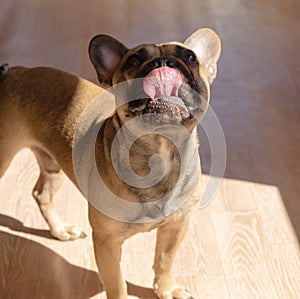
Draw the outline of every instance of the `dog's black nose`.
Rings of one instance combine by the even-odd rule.
[[[162,67],[177,68],[179,68],[177,63],[175,59],[168,57],[160,57],[154,59],[145,65],[137,75],[137,77],[144,77],[148,75],[152,70]]]
[[[153,68],[158,68],[166,66],[172,68],[176,67],[177,63],[174,59],[167,57],[162,57],[155,59],[153,62]]]

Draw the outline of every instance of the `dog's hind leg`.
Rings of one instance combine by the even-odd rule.
[[[6,160],[8,159],[5,159],[3,155],[2,156],[0,151],[0,180],[3,177],[10,163],[11,162]]]
[[[2,143],[1,139],[2,139],[0,135],[0,179],[3,177],[12,160],[14,156],[17,152],[18,150],[7,144],[7,142],[3,141]],[[1,124],[0,126],[1,128]]]
[[[0,180],[3,177],[6,171],[10,164],[10,161],[8,161],[1,156],[1,151],[0,154]]]
[[[36,200],[43,216],[49,225],[51,234],[55,237],[60,240],[72,240],[80,238],[84,238],[86,235],[79,229],[73,225],[67,224],[62,221],[56,211],[54,206],[54,202],[53,198],[55,194],[62,184],[64,180],[64,175],[62,171],[54,159],[44,151],[39,148],[34,147],[30,149],[32,149],[37,159],[38,163],[40,167],[40,175],[36,184],[33,190],[33,196]]]

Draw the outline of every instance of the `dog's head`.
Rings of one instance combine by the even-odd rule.
[[[183,43],[173,42],[161,44],[145,44],[129,49],[116,39],[106,35],[97,35],[91,41],[89,47],[89,55],[97,73],[100,84],[104,87],[111,87],[116,96],[119,120],[123,123],[141,114],[148,121],[149,116],[160,124],[182,124],[189,129],[195,127],[206,110],[209,100],[209,86],[215,78],[217,71],[216,63],[220,56],[221,46],[218,36],[211,30],[205,28],[197,31],[193,34]]]

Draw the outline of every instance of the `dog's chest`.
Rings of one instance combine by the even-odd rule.
[[[200,164],[198,154],[194,144],[186,140],[180,140],[177,144],[164,136],[153,134],[148,134],[137,140],[131,147],[129,151],[129,169],[123,168],[128,180],[127,187],[136,198],[136,201],[142,203],[152,202],[165,199],[165,204],[171,199],[177,197],[183,200],[188,197],[199,175]],[[126,149],[120,149],[119,162],[122,166],[126,165]],[[128,178],[134,174],[130,182]],[[142,183],[141,185],[137,184],[135,180]]]

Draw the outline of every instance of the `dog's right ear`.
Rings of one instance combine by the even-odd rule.
[[[120,61],[127,51],[128,51],[127,47],[117,40],[107,35],[97,35],[90,41],[89,48],[89,55],[92,62],[97,72],[98,79],[101,85],[105,87],[110,87],[112,84],[112,77],[115,70]]]
[[[208,28],[202,28],[195,32],[189,37],[188,37],[184,43],[186,46],[193,50],[205,65],[207,70],[208,78],[210,85],[216,77],[217,71],[217,62],[220,56],[221,50],[221,43],[220,39],[216,33],[212,30]]]

